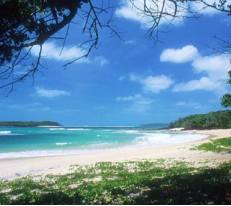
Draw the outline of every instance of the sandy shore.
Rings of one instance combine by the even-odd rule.
[[[118,161],[141,160],[148,159],[148,160],[165,159],[170,159],[182,160],[195,163],[207,160],[213,162],[213,161],[222,162],[227,161],[231,161],[231,154],[206,152],[198,151],[189,149],[196,145],[207,141],[211,138],[220,138],[227,137],[231,136],[231,129],[221,129],[217,130],[192,130],[186,132],[208,135],[208,137],[202,140],[170,146],[154,147],[145,147],[139,148],[131,147],[112,149],[107,149],[98,151],[94,154],[93,152],[75,155],[58,156],[40,157],[29,158],[7,159],[0,159],[0,179],[10,179],[22,176],[29,175],[38,175],[67,173],[71,165],[80,165],[93,164],[98,162],[111,161],[113,162]]]

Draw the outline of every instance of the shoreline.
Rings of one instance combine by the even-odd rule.
[[[76,165],[87,165],[94,164],[98,162],[109,162],[132,161],[136,161],[147,160],[154,161],[160,159],[167,159],[182,160],[187,162],[196,163],[203,161],[213,161],[221,163],[227,161],[231,161],[231,154],[216,153],[199,151],[189,149],[198,144],[204,143],[210,139],[215,139],[227,137],[231,136],[231,129],[217,129],[215,130],[193,130],[181,131],[191,134],[200,134],[207,135],[207,137],[199,140],[195,140],[191,142],[177,144],[173,145],[154,147],[152,146],[135,148],[137,147],[127,147],[104,149],[100,150],[95,153],[91,152],[92,153],[72,154],[51,156],[35,157],[13,158],[0,159],[1,170],[0,171],[0,179],[13,179],[19,177],[30,175],[30,176],[34,176],[52,174],[63,174],[68,173],[71,166]]]
[[[136,149],[153,148],[153,149],[179,145],[182,144],[186,144],[191,143],[205,139],[207,139],[209,135],[205,134],[198,134],[194,132],[188,132],[184,130],[180,131],[180,130],[165,129],[163,130],[137,130],[140,136],[136,137],[132,141],[122,144],[115,145],[108,143],[98,143],[91,145],[86,145],[83,147],[78,147],[60,148],[56,147],[48,149],[44,149],[17,151],[8,151],[0,153],[0,160],[4,160],[6,159],[10,160],[14,159],[35,158],[67,156],[74,155],[84,155],[87,153],[96,153],[104,151],[118,150]],[[168,135],[184,136],[170,139],[166,139],[160,135],[165,135],[166,131]],[[63,143],[54,143],[57,144],[70,144],[65,142]],[[162,131],[165,131],[163,134]]]

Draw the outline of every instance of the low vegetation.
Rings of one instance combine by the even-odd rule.
[[[0,204],[231,204],[231,162],[223,164],[214,168],[210,168],[206,166],[198,168],[188,165],[184,162],[159,160],[155,162],[144,161],[140,162],[110,163],[99,163],[94,166],[73,166],[70,174],[54,176],[47,176],[43,178],[32,179],[31,177],[20,178],[12,181],[0,181]]]
[[[1,123],[0,121],[0,126],[7,126],[22,127],[29,127],[44,126],[61,126],[60,123],[51,121],[2,121]]]
[[[231,111],[229,110],[225,110],[227,111],[222,111],[212,112],[205,114],[201,114],[191,115],[184,118],[180,118],[180,119],[170,124],[170,128],[174,128],[181,127],[185,129],[224,129],[231,128]]]
[[[208,142],[201,144],[195,148],[197,149],[205,151],[218,152],[229,152],[230,154],[231,150],[231,137],[227,137],[229,138],[224,138],[220,139],[210,140],[210,142]]]

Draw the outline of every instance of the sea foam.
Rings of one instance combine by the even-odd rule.
[[[49,130],[54,131],[66,130],[64,129],[66,128],[49,128]]]
[[[37,142],[42,143],[41,145],[46,147],[41,147],[39,143],[35,150],[33,142],[32,141],[31,147],[25,146],[25,148],[20,145],[24,142],[15,137],[15,143],[13,136],[11,138],[9,137],[5,138],[9,143],[5,145],[0,143],[0,149],[1,147],[5,150],[0,150],[0,159],[5,158],[35,157],[46,156],[78,154],[87,154],[90,152],[94,153],[103,149],[111,149],[125,147],[134,147],[137,149],[144,147],[156,147],[166,145],[171,145],[191,142],[206,138],[208,135],[194,134],[187,132],[176,132],[165,130],[154,130],[122,129],[105,131],[105,129],[98,130],[90,129],[94,132],[89,132],[89,136],[78,134],[79,129],[87,130],[84,128],[49,128],[52,130],[61,130],[60,132],[61,135],[56,137],[56,131],[54,137],[52,132],[45,138],[40,138],[40,133],[33,135],[34,130],[28,130],[31,132],[31,136],[26,135],[26,141],[30,136],[31,140],[35,139]],[[4,131],[0,131],[0,136],[1,134],[3,139],[5,135],[17,135],[12,131],[6,130]],[[15,151],[14,148],[10,148],[9,145],[13,142],[14,146],[18,144],[22,151]],[[68,129],[77,130],[78,137],[72,137],[75,131],[71,132],[66,131]],[[46,142],[44,141],[48,138],[50,144],[49,149]],[[65,131],[65,136],[63,136],[63,130]],[[29,151],[24,151],[26,147]],[[43,148],[47,148],[46,152]],[[71,136],[69,138],[69,132]],[[2,151],[8,151],[3,153]],[[16,131],[21,131],[17,129]],[[107,133],[110,132],[110,135]]]
[[[13,135],[22,135],[24,134],[20,134],[12,133],[12,131],[7,131],[9,130],[5,131],[0,131],[0,136]]]
[[[91,129],[79,128],[49,128],[50,131],[87,131]]]
[[[73,143],[67,142],[58,142],[54,144],[58,145],[56,146],[61,146],[71,144]]]
[[[79,128],[67,128],[68,131],[87,131],[91,129]]]
[[[0,131],[0,135],[9,135],[13,133],[10,131]]]
[[[159,132],[161,133],[144,133],[140,136],[136,138],[135,137],[134,143],[137,144],[151,146],[170,145],[184,143],[191,142],[203,139],[207,137],[207,135],[196,134],[184,133],[163,133]]]

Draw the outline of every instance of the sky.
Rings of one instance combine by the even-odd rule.
[[[201,11],[201,18],[191,19],[178,19],[169,25],[165,19],[160,24],[159,42],[147,36],[148,19],[142,17],[129,5],[127,0],[118,1],[114,13],[114,23],[120,33],[122,40],[103,31],[100,34],[100,41],[97,49],[92,51],[89,57],[75,62],[64,69],[64,64],[85,53],[85,49],[78,47],[82,40],[77,24],[71,24],[64,48],[60,56],[63,40],[51,39],[43,45],[42,62],[44,67],[36,74],[34,82],[30,79],[15,86],[15,90],[8,96],[1,94],[0,105],[0,121],[22,120],[26,121],[33,120],[46,120],[57,121],[65,125],[92,125],[96,126],[115,125],[136,125],[148,123],[168,123],[186,115],[209,112],[224,109],[220,104],[220,99],[224,93],[228,92],[229,88],[227,84],[227,73],[230,68],[230,55],[220,53],[216,48],[219,48],[219,41],[213,36],[226,37],[231,25],[230,17],[210,9]],[[38,53],[38,48],[34,47],[31,58],[35,58]],[[66,27],[60,32],[60,36],[65,33]],[[73,22],[79,22],[77,16]]]

